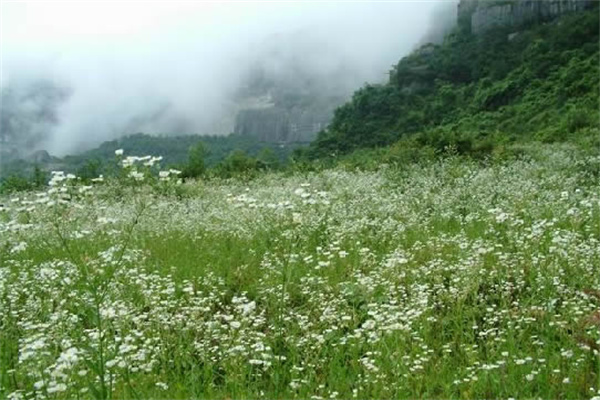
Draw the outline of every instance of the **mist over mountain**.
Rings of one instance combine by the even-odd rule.
[[[138,132],[172,135],[191,134],[227,134],[234,131],[237,112],[261,100],[291,107],[310,102],[327,116],[348,98],[354,89],[366,82],[385,82],[390,65],[438,28],[431,17],[450,10],[454,19],[456,3],[451,1],[439,3],[335,3],[312,4],[290,3],[150,3],[128,2],[118,5],[92,2],[72,3],[10,3],[2,6],[2,47],[3,69],[0,84],[2,95],[2,140],[24,153],[42,149],[61,155],[85,150],[107,140]]]
[[[433,9],[430,15],[429,23],[427,25],[427,31],[419,41],[417,47],[429,43],[441,44],[444,38],[457,24],[457,12],[458,0],[455,1],[440,1],[436,8]]]
[[[27,148],[35,147],[40,142],[47,138],[48,134],[59,124],[58,113],[60,106],[67,101],[70,95],[69,87],[61,86],[52,80],[41,78],[37,78],[32,80],[22,79],[15,82],[9,86],[3,87],[0,93],[0,103],[2,107],[0,114],[0,141],[4,142],[13,141]]]

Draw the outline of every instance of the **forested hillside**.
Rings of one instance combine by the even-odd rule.
[[[82,154],[61,158],[51,157],[46,153],[23,160],[0,159],[0,179],[16,177],[4,186],[29,188],[23,180],[29,179],[41,184],[45,179],[42,171],[63,170],[90,178],[114,168],[114,150],[123,148],[127,154],[154,154],[163,156],[162,164],[183,168],[188,161],[189,149],[202,141],[202,166],[208,168],[227,166],[225,176],[231,176],[239,166],[243,172],[263,165],[285,165],[294,151],[294,166],[311,169],[339,162],[339,155],[352,164],[363,166],[392,162],[401,164],[437,154],[450,148],[457,153],[479,158],[502,152],[512,144],[532,141],[549,142],[576,142],[588,149],[597,149],[599,142],[599,28],[598,2],[592,8],[543,23],[533,22],[519,28],[501,27],[476,34],[461,23],[439,44],[426,44],[398,62],[391,70],[387,84],[368,84],[356,91],[348,102],[337,109],[330,125],[306,148],[300,143],[283,145],[265,142],[251,135],[207,136],[154,136],[138,134],[107,142]]]
[[[401,60],[390,72],[389,82],[384,85],[367,85],[355,92],[351,100],[337,110],[329,129],[321,132],[306,154],[312,159],[338,154],[346,154],[358,149],[379,147],[410,138],[411,145],[439,150],[453,144],[460,153],[488,153],[498,144],[532,140],[548,142],[597,138],[598,129],[599,49],[598,43],[599,18],[597,2],[591,10],[566,16],[546,24],[534,24],[517,31],[512,28],[499,28],[475,35],[459,27],[439,45],[427,44]]]
[[[240,150],[251,156],[258,156],[266,148],[271,149],[277,160],[285,160],[294,146],[280,146],[275,143],[264,143],[253,137],[236,135],[232,134],[227,136],[209,136],[189,135],[173,137],[166,136],[162,137],[140,134],[130,135],[117,140],[109,141],[96,148],[77,156],[68,156],[64,159],[67,164],[74,165],[82,165],[86,160],[93,159],[104,161],[114,161],[114,150],[122,148],[129,154],[161,154],[164,165],[182,164],[187,161],[189,148],[200,143],[205,147],[205,161],[208,166],[213,166],[220,162],[235,150]]]
[[[77,155],[69,155],[62,158],[54,157],[43,151],[36,153],[28,159],[4,160],[0,159],[0,180],[6,187],[26,189],[46,183],[49,170],[62,170],[74,173],[86,179],[94,178],[100,174],[107,175],[114,173],[115,165],[115,150],[122,149],[128,154],[154,154],[162,156],[162,165],[180,168],[184,168],[189,162],[191,149],[201,149],[201,153],[203,168],[221,168],[231,169],[230,163],[243,164],[243,169],[267,169],[285,164],[290,155],[300,144],[283,144],[261,142],[258,138],[233,134],[226,136],[208,136],[192,135],[170,136],[156,136],[140,133],[105,142],[96,148]],[[0,184],[0,193],[4,186]]]

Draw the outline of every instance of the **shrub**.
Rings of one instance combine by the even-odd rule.
[[[23,191],[25,191],[33,189],[32,182],[26,178],[18,175],[11,175],[3,180],[0,186],[0,193],[4,194],[8,194]]]
[[[182,178],[197,178],[201,176],[205,173],[206,169],[205,164],[205,157],[209,154],[202,142],[198,142],[198,143],[190,147],[188,154],[188,162],[184,167],[182,173]]]

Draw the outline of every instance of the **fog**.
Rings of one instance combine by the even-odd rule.
[[[436,37],[454,20],[455,1],[377,2],[181,2],[123,1],[119,2],[25,1],[1,3],[0,50],[1,126],[0,139],[33,150],[43,148],[56,155],[74,153],[97,145],[103,141],[138,132],[157,134],[226,134],[231,132],[233,119],[257,72],[299,89],[308,80],[325,92],[346,97],[366,82],[384,82],[391,66],[423,40]]]

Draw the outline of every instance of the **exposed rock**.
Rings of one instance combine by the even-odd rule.
[[[267,142],[291,143],[296,142],[308,142],[314,139],[317,133],[326,126],[328,119],[321,115],[316,114],[308,110],[299,110],[301,109],[287,110],[280,107],[272,106],[274,107],[242,110],[237,114],[234,132],[237,134],[257,137],[259,140]]]
[[[573,12],[583,11],[593,5],[593,0],[546,0],[542,1],[530,0],[510,0],[494,1],[472,0],[460,0],[458,7],[458,18],[459,24],[469,27],[473,33],[480,33],[495,27],[518,27],[530,22],[539,22],[551,20],[561,15]]]
[[[241,135],[258,137],[261,141],[286,141],[289,131],[289,122],[287,117],[283,111],[273,107],[269,108],[253,109],[242,110],[237,114],[234,132]]]
[[[471,18],[473,14],[476,10],[478,6],[478,0],[460,0],[458,6],[458,24],[465,27],[471,27]]]

